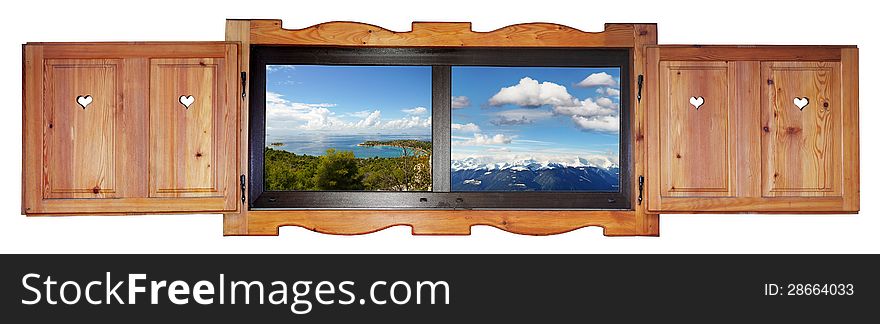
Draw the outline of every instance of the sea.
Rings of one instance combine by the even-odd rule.
[[[397,147],[383,146],[376,146],[370,147],[357,145],[366,141],[380,141],[401,140],[408,139],[426,141],[431,141],[431,135],[339,135],[317,134],[311,134],[307,135],[288,135],[281,137],[266,137],[266,146],[274,149],[283,150],[301,155],[321,156],[325,154],[327,149],[332,148],[338,150],[353,151],[356,158],[362,158],[381,157],[385,158],[392,157],[400,157],[403,153],[403,149]],[[282,143],[282,145],[272,145],[272,143]]]

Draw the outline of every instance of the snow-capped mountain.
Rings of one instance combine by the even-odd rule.
[[[511,169],[519,171],[529,170],[533,171],[560,168],[568,168],[591,167],[606,169],[619,168],[617,163],[606,157],[594,157],[589,159],[580,157],[575,157],[566,159],[546,160],[540,160],[533,158],[516,159],[508,161],[495,162],[488,159],[471,157],[451,161],[451,168],[453,171],[462,170],[502,170]]]
[[[532,158],[519,159],[507,161],[491,162],[484,159],[470,157],[452,161],[451,183],[453,191],[617,191],[619,187],[619,166],[608,158],[594,158],[588,159],[577,157],[565,160],[561,159],[554,161],[542,161]]]

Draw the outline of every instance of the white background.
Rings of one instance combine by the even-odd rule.
[[[4,185],[0,187],[0,252],[37,253],[235,253],[710,253],[879,253],[880,205],[876,147],[880,141],[880,127],[872,98],[880,87],[877,54],[878,46],[876,8],[869,8],[870,1],[797,1],[787,5],[770,1],[734,1],[717,5],[707,1],[674,2],[670,1],[458,1],[359,1],[348,3],[332,1],[277,2],[250,0],[192,2],[176,1],[69,1],[53,3],[42,0],[6,1],[3,12],[0,55],[3,109],[0,125]],[[225,18],[283,18],[285,28],[301,28],[326,21],[345,20],[374,24],[396,31],[410,30],[410,21],[471,21],[476,31],[489,31],[511,24],[529,22],[554,22],[587,31],[602,31],[604,23],[658,23],[660,44],[854,44],[860,46],[862,212],[854,215],[661,215],[661,238],[610,238],[602,236],[600,228],[586,228],[555,236],[539,237],[516,235],[485,226],[474,227],[472,236],[411,236],[409,227],[395,227],[368,235],[338,236],[319,234],[297,227],[283,227],[279,237],[223,237],[221,215],[166,215],[162,216],[26,218],[20,215],[21,129],[21,44],[32,41],[170,41],[223,40]]]

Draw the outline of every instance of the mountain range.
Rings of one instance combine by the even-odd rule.
[[[539,161],[535,159],[526,159],[504,162],[492,162],[488,163],[476,158],[468,158],[452,161],[451,168],[451,183],[453,191],[581,191],[606,192],[619,190],[619,165],[607,159],[586,159],[578,157],[567,161]]]

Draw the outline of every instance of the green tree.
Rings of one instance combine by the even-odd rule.
[[[273,191],[296,190],[315,190],[313,182],[315,174],[320,158],[306,155],[299,155],[281,150],[277,150],[267,147],[264,154],[265,185],[267,190]]]
[[[328,149],[326,154],[320,158],[314,178],[314,183],[315,187],[321,190],[359,190],[363,189],[362,177],[358,169],[358,163],[352,151],[337,151],[334,149]]]

